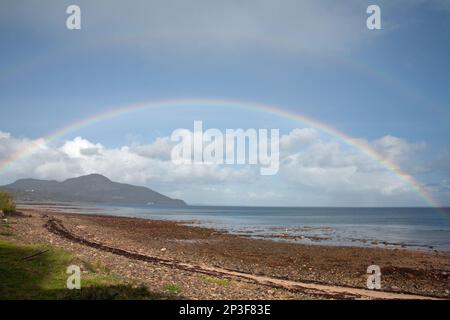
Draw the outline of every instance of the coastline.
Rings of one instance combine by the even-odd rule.
[[[450,230],[445,219],[438,215],[430,208],[421,208],[417,207],[407,208],[340,208],[318,207],[313,208],[301,207],[235,207],[213,206],[191,206],[184,209],[175,209],[159,207],[155,208],[139,206],[97,205],[78,203],[41,203],[37,204],[23,203],[24,208],[41,209],[66,213],[98,214],[125,217],[133,217],[154,220],[175,221],[190,226],[195,226],[209,228],[221,232],[239,235],[241,237],[314,245],[401,249],[450,252]]]
[[[374,264],[380,266],[382,274],[382,291],[405,294],[412,294],[450,299],[450,252],[426,252],[417,250],[350,247],[311,245],[248,238],[201,227],[191,226],[177,222],[111,216],[53,212],[49,209],[20,209],[25,216],[10,218],[14,236],[4,237],[15,241],[27,243],[46,243],[66,249],[89,261],[97,261],[116,274],[159,288],[171,282],[180,288],[177,298],[196,299],[314,299],[331,297],[309,290],[291,290],[263,285],[233,277],[210,276],[194,271],[178,270],[156,263],[140,261],[97,249],[69,240],[50,232],[44,225],[52,218],[60,222],[67,231],[83,239],[159,259],[187,264],[214,267],[264,277],[322,285],[366,289],[367,267]],[[338,295],[333,298],[353,298]]]

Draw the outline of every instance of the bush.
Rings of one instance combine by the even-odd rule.
[[[0,190],[0,210],[7,214],[15,212],[16,208],[15,202],[14,201],[11,195],[6,192],[1,192]]]

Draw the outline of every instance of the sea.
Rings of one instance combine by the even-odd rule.
[[[450,208],[370,208],[298,207],[249,207],[227,206],[191,206],[180,208],[168,208],[148,206],[125,206],[70,204],[51,205],[52,210],[85,214],[98,214],[141,218],[145,219],[178,221],[184,224],[205,227],[246,237],[276,241],[283,241],[314,245],[351,246],[394,248],[404,248],[424,250],[450,251]]]

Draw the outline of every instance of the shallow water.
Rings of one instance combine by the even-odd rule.
[[[181,221],[190,224],[222,230],[245,236],[283,241],[290,241],[307,244],[390,247],[395,248],[399,247],[420,249],[450,251],[450,209],[418,208],[298,208],[276,207],[240,207],[194,206],[182,208],[131,207],[111,206],[73,205],[71,206],[60,206],[56,209],[64,212],[91,213],[152,219]]]

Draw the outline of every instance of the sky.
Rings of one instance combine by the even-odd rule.
[[[398,167],[414,180],[441,205],[450,206],[450,0],[344,1],[320,0],[265,0],[223,1],[212,0],[118,1],[2,0],[0,7],[0,163],[7,161],[9,165],[0,167],[0,185],[22,178],[63,179],[90,173],[101,173],[116,181],[142,185],[192,204],[322,206],[418,206],[429,205],[418,192],[396,174],[344,140],[309,124],[287,117],[245,107],[246,102],[269,105],[290,113],[310,117],[355,139]],[[178,128],[193,129],[194,120],[202,120],[206,128],[276,128],[280,130],[280,170],[276,176],[261,176],[257,167],[249,165],[230,166],[206,165],[176,166],[170,161],[171,133]],[[46,136],[73,123],[116,108],[140,103],[191,98],[199,102],[129,112],[73,129],[48,141]],[[382,30],[368,30],[366,7],[375,3],[381,8]],[[81,30],[68,30],[66,8],[75,3],[81,8]],[[207,99],[240,101],[220,106],[208,105]],[[10,164],[8,159],[17,153],[22,155]]]

